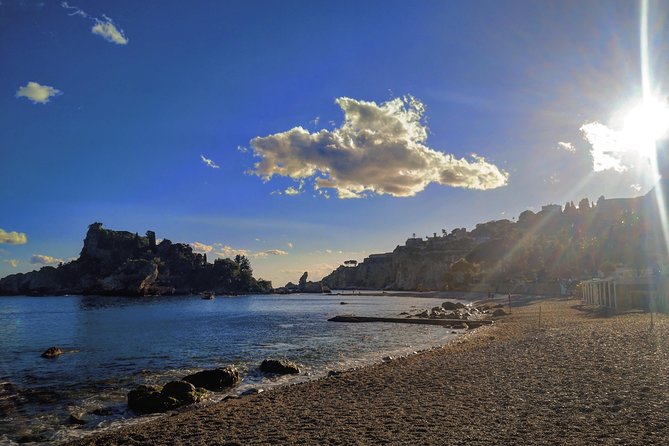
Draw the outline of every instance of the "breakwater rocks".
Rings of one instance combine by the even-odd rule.
[[[155,232],[149,230],[144,237],[135,233],[105,229],[102,223],[94,223],[89,226],[79,258],[56,267],[46,266],[38,271],[10,275],[0,280],[0,295],[48,295],[81,294],[133,296],[195,293],[211,290],[221,294],[242,292],[267,293],[272,290],[271,282],[254,279],[248,258],[239,255],[233,259],[217,259],[213,264],[208,262],[205,254],[194,253],[190,245],[164,239],[157,244]]]
[[[141,385],[130,391],[127,395],[127,402],[130,409],[138,414],[163,413],[187,405],[194,404],[206,398],[210,392],[220,392],[228,390],[240,384],[241,380],[239,371],[235,366],[200,371],[186,376],[180,380],[171,381],[163,386],[155,385]],[[264,360],[257,369],[263,373],[280,375],[301,373],[299,365],[287,359],[268,359]]]

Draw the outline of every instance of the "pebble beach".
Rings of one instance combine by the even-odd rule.
[[[259,445],[294,444],[317,445],[416,444],[460,445],[563,444],[669,445],[669,316],[653,315],[636,313],[611,316],[582,305],[579,299],[517,298],[509,315],[499,318],[493,326],[478,328],[439,348],[315,380],[173,413],[120,429],[92,434],[67,445]]]

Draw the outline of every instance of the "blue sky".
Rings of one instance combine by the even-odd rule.
[[[155,230],[160,238],[192,243],[213,257],[243,252],[249,256],[257,275],[281,285],[307,271],[316,279],[349,258],[361,260],[370,253],[390,251],[414,233],[420,236],[495,219],[516,217],[522,210],[583,198],[636,196],[647,192],[656,180],[641,152],[605,145],[625,126],[627,113],[642,96],[640,60],[640,3],[632,1],[545,2],[479,1],[364,2],[254,1],[143,2],[125,1],[50,2],[1,0],[0,7],[0,151],[0,277],[78,256],[87,225],[98,220],[110,228],[140,232]],[[648,29],[653,94],[666,102],[667,61],[666,5],[651,1]]]

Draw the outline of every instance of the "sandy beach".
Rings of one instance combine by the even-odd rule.
[[[669,317],[656,314],[651,332],[649,314],[636,313],[607,317],[582,306],[578,300],[544,298],[518,301],[511,314],[501,318],[494,326],[475,329],[453,343],[437,349],[302,384],[279,388],[256,395],[226,400],[218,404],[172,413],[153,421],[90,436],[68,444],[79,445],[165,445],[326,444],[330,445],[375,444],[509,445],[514,444],[669,444]]]

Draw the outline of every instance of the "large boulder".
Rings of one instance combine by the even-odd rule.
[[[286,359],[266,359],[260,364],[259,370],[265,373],[280,374],[299,374],[300,372],[299,366],[295,363]]]
[[[454,311],[465,307],[465,305],[459,302],[455,303],[456,302],[443,302],[441,306],[444,310],[449,311]]]
[[[166,384],[161,391],[162,395],[167,398],[172,398],[176,400],[181,404],[192,404],[199,401],[201,397],[200,393],[197,392],[195,386],[189,382],[185,381],[171,381]]]
[[[201,399],[202,393],[198,392],[192,384],[184,381],[173,381],[168,383],[163,387],[152,385],[141,385],[128,393],[127,398],[129,408],[134,411],[141,414],[158,413],[164,412],[185,405],[195,403]]]
[[[239,372],[235,367],[231,366],[232,367],[221,368],[210,370],[204,370],[184,377],[183,380],[193,385],[193,386],[203,388],[212,391],[220,391],[238,384],[240,380],[240,376]]]
[[[160,386],[148,385],[141,385],[128,393],[127,396],[128,407],[135,412],[142,414],[144,414],[164,412],[176,406],[176,400],[170,401],[162,395]]]

